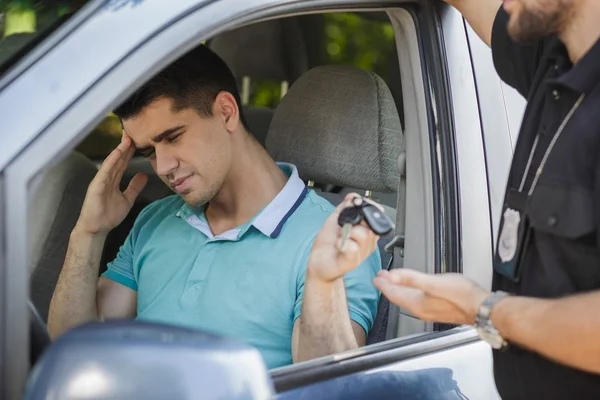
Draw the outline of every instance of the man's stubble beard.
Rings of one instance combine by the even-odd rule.
[[[559,32],[564,24],[565,18],[569,8],[564,0],[554,0],[543,9],[535,9],[524,6],[515,22],[509,23],[508,30],[510,35],[517,41],[525,44],[534,42],[548,36]]]

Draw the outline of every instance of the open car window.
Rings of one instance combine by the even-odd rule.
[[[0,3],[0,76],[4,73],[68,20],[88,1],[84,0],[54,0],[50,1],[28,0],[5,0]]]

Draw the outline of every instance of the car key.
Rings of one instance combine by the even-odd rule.
[[[353,226],[359,224],[363,217],[361,210],[363,202],[361,198],[356,198],[352,200],[353,205],[346,208],[342,210],[338,218],[338,223],[342,228],[342,233],[341,242],[339,247],[339,251],[343,251],[345,243],[348,239],[351,230]]]
[[[370,204],[365,201],[361,207],[361,212],[363,216],[365,221],[369,227],[373,232],[379,236],[384,236],[391,232],[395,228],[394,224],[387,215],[374,205]]]
[[[370,229],[379,236],[383,236],[394,230],[394,223],[380,209],[363,198],[357,197],[352,200],[353,205],[342,210],[338,218],[338,223],[342,228],[342,238],[339,250],[342,251],[345,243],[348,239],[352,227],[358,224],[364,219]]]

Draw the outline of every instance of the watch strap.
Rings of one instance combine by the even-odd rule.
[[[510,295],[509,293],[501,291],[494,292],[483,301],[479,307],[475,320],[475,325],[481,337],[495,348],[500,349],[507,347],[507,342],[502,337],[491,321],[490,317],[493,307],[503,298]]]

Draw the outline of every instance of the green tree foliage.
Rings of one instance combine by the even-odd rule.
[[[320,43],[320,49],[308,49],[309,53],[315,61],[311,67],[319,64],[332,65],[346,65],[358,67],[376,73],[386,80],[388,69],[391,61],[391,57],[395,57],[394,47],[395,43],[393,27],[385,15],[381,19],[381,14],[366,14],[373,18],[354,13],[331,13],[322,15],[322,32],[313,32],[309,34],[317,36],[311,43]],[[275,108],[280,100],[281,87],[279,82],[265,81],[252,81],[250,102],[253,106]]]

